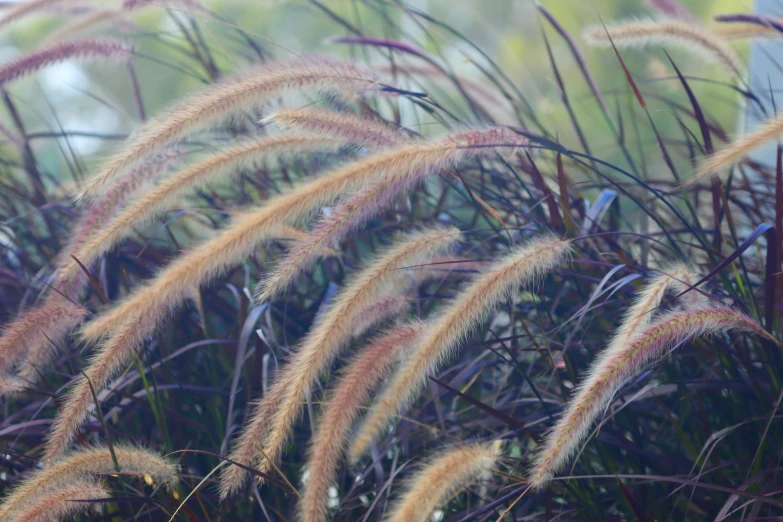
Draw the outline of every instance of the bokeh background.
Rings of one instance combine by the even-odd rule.
[[[189,15],[199,19],[199,35],[221,72],[240,69],[256,57],[256,51],[237,35],[236,26],[258,41],[267,56],[282,59],[294,53],[363,54],[362,58],[373,61],[373,51],[329,43],[332,38],[350,34],[349,29],[329,15],[329,10],[350,21],[368,34],[411,42],[439,57],[461,76],[482,80],[488,57],[495,61],[548,126],[566,144],[572,132],[554,77],[541,30],[545,30],[571,102],[581,119],[601,119],[567,47],[536,14],[533,0],[411,0],[405,4],[411,9],[430,14],[432,23],[414,21],[396,9],[371,9],[353,0],[323,0],[316,5],[308,0],[203,0],[210,12],[203,12],[184,3],[139,1],[144,7],[123,15],[124,36],[137,44],[133,65],[145,84],[140,86],[145,107],[151,114],[208,80],[189,58],[177,24],[189,25]],[[126,70],[120,65],[64,63],[14,85],[10,93],[28,128],[37,157],[44,169],[66,175],[65,170],[88,169],[139,123]],[[587,25],[654,13],[645,0],[545,0],[541,2],[581,44],[581,30]],[[689,76],[715,80],[719,83],[693,82],[697,93],[710,99],[709,113],[728,129],[736,128],[741,100],[724,81],[721,71],[678,49],[668,49]],[[70,14],[62,10],[81,8],[75,0],[30,18],[0,34],[0,61],[46,43],[47,37],[61,28]],[[662,50],[626,51],[628,66],[641,85],[657,82],[657,94],[678,98],[681,91]],[[625,111],[629,104],[627,85],[618,83],[619,65],[612,53],[587,49],[584,55],[600,89],[608,95],[617,111]],[[709,24],[714,13],[751,11],[753,6],[742,0],[685,0],[681,2],[700,23]],[[678,125],[665,108],[652,100],[653,115],[662,132],[676,131]],[[655,146],[647,128],[639,130],[642,147]],[[103,34],[120,38],[117,24],[107,21]],[[609,161],[623,161],[608,149],[603,157]],[[117,1],[97,3],[108,10],[120,6]],[[748,46],[739,42],[739,51],[746,57]],[[8,114],[1,110],[0,121],[8,123]],[[494,117],[503,122],[502,106]],[[101,34],[101,25],[96,25],[91,34]],[[423,122],[402,121],[410,125],[427,125]],[[444,29],[446,24],[460,34]],[[66,137],[56,137],[65,130]]]

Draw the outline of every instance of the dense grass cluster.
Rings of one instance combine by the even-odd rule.
[[[783,147],[774,166],[748,155],[783,135],[783,120],[767,110],[770,92],[753,92],[734,39],[783,37],[783,25],[773,19],[729,13],[702,27],[674,0],[649,2],[658,17],[611,21],[571,35],[543,5],[535,9],[561,107],[542,116],[522,90],[486,55],[445,24],[396,0],[356,0],[353,13],[313,0],[306,4],[335,26],[334,42],[359,52],[294,55],[193,0],[73,5],[55,0],[30,0],[0,12],[0,32],[37,16],[56,16],[64,22],[24,54],[0,67],[0,92],[4,106],[0,201],[0,377],[1,521],[41,521],[74,516],[107,520],[477,521],[482,520],[773,520],[783,516],[783,347]],[[54,64],[89,59],[101,74],[124,75],[138,117],[133,133],[88,160],[90,168],[71,182],[51,164],[79,170],[82,160],[72,150],[61,162],[43,161],[18,104],[17,83]],[[204,83],[163,110],[149,111],[143,97],[156,83],[138,73],[138,64],[153,58],[138,50],[143,39],[169,37],[142,32],[132,17],[152,8],[171,18],[181,37],[171,69],[199,77]],[[448,34],[479,53],[471,74],[458,73],[435,47],[406,39],[400,19]],[[768,120],[757,131],[735,138],[710,112],[712,94],[704,85],[736,97]],[[204,23],[217,24],[245,50],[226,65],[219,36],[203,37]],[[645,82],[627,57],[655,54],[665,77]],[[597,83],[584,58],[599,53],[617,74]],[[363,30],[358,11],[383,21],[383,34]],[[689,74],[692,59],[709,64],[708,82]],[[53,135],[68,145],[67,128]]]

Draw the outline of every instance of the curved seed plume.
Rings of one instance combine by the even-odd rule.
[[[403,314],[409,309],[410,305],[409,299],[406,296],[398,295],[387,296],[382,297],[373,302],[367,304],[362,311],[350,318],[350,325],[351,337],[358,337],[379,322],[379,318],[397,317]]]
[[[25,312],[5,327],[0,339],[0,373],[9,371],[13,365],[23,360],[18,369],[18,376],[24,381],[37,382],[41,371],[50,361],[57,347],[72,330],[81,323],[87,311],[67,300],[78,300],[88,281],[86,274],[72,259],[80,247],[115,211],[146,179],[154,176],[166,167],[177,155],[168,154],[138,167],[138,176],[128,182],[120,184],[92,207],[86,210],[74,228],[74,232],[57,260],[52,286],[56,292],[50,293],[41,304]],[[12,390],[4,387],[0,391],[0,396],[5,395],[3,389]]]
[[[343,373],[327,403],[309,452],[306,468],[309,472],[299,509],[300,521],[305,522],[326,522],[328,518],[327,504],[329,487],[335,482],[339,464],[347,445],[349,432],[371,393],[422,333],[424,324],[417,321],[395,327],[384,334],[372,340],[359,353]]]
[[[109,40],[84,39],[54,44],[48,47],[26,54],[0,66],[0,86],[33,73],[45,67],[74,58],[83,59],[125,60],[130,57],[131,49],[122,43]]]
[[[391,506],[389,515],[385,518],[385,522],[427,522],[436,508],[457,492],[492,471],[500,454],[501,440],[491,444],[472,444],[456,447],[442,452],[417,472],[408,483],[404,494]]]
[[[690,338],[729,331],[733,329],[746,331],[776,341],[751,318],[724,305],[713,304],[700,308],[669,312],[654,323],[635,335],[622,346],[611,346],[600,355],[592,365],[586,378],[574,392],[565,412],[548,435],[538,454],[529,479],[533,488],[542,488],[567,461],[587,435],[592,424],[607,407],[618,388],[654,361],[666,354],[671,347]]]
[[[94,342],[117,330],[100,348],[87,372],[96,389],[101,389],[169,311],[198,286],[252,253],[259,244],[280,230],[281,226],[295,222],[337,199],[346,192],[361,189],[381,177],[403,179],[420,170],[437,171],[459,160],[481,136],[506,132],[499,129],[458,134],[464,138],[456,141],[450,136],[432,142],[393,149],[353,163],[297,187],[269,201],[262,208],[242,213],[227,230],[183,255],[166,267],[147,285],[138,289],[118,305],[85,325],[79,333],[84,340]],[[54,458],[66,449],[83,419],[91,399],[87,382],[76,379],[61,414],[55,420],[46,451],[47,458]]]
[[[88,266],[99,256],[106,252],[132,232],[133,227],[141,226],[170,210],[178,203],[180,197],[203,186],[216,176],[229,170],[234,170],[249,162],[256,161],[275,154],[336,149],[346,144],[346,140],[334,135],[331,137],[298,137],[294,136],[274,137],[264,137],[222,150],[166,178],[162,183],[146,192],[127,206],[106,225],[93,234],[89,238],[80,248],[76,256],[82,263]]]
[[[0,17],[0,30],[31,14],[38,12],[47,10],[66,0],[28,0],[30,1],[18,2],[6,10]]]
[[[131,25],[130,20],[125,19],[125,12],[115,9],[96,9],[65,24],[46,36],[45,41],[45,45],[51,44],[69,39],[73,36],[105,23],[113,22],[114,24]]]
[[[113,309],[86,324],[80,333],[83,339],[94,343],[109,334],[116,325],[141,313],[144,308],[167,311],[177,303],[194,284],[200,285],[222,270],[253,252],[256,246],[278,231],[281,225],[297,222],[323,206],[332,203],[347,192],[359,190],[382,178],[390,180],[405,179],[420,171],[436,172],[456,163],[481,139],[489,140],[507,131],[493,129],[450,135],[435,141],[407,146],[385,151],[352,163],[292,189],[288,192],[270,200],[261,208],[241,213],[231,226],[216,237],[180,257],[165,269],[148,285],[138,290]]]
[[[8,375],[0,375],[0,397],[10,397],[22,391],[27,387],[27,383],[20,378]]]
[[[98,233],[107,222],[112,222],[119,209],[147,182],[156,178],[182,157],[182,152],[172,152],[164,154],[159,154],[132,168],[132,176],[119,183],[95,204],[84,210],[67,245],[58,257],[53,284],[55,289],[74,300],[79,298],[88,280],[81,267],[73,261],[73,256],[77,257],[83,265],[90,266],[94,260],[94,256],[82,256],[79,252],[92,236]]]
[[[213,125],[251,106],[262,104],[265,100],[286,90],[296,91],[330,89],[351,92],[377,88],[379,84],[370,75],[353,64],[320,58],[309,58],[276,63],[257,68],[249,72],[214,85],[181,101],[162,114],[151,120],[140,129],[132,142],[108,161],[82,189],[78,197],[82,200],[103,193],[135,163],[148,155],[158,151],[173,141],[182,138],[199,129]]]
[[[485,319],[494,308],[521,285],[528,284],[554,267],[558,261],[569,253],[570,243],[554,237],[541,237],[517,248],[491,266],[454,299],[452,303],[435,319],[428,322],[427,332],[417,344],[411,356],[402,364],[370,411],[354,440],[349,451],[351,459],[359,458],[387,424],[418,395],[430,373],[436,371],[440,364],[452,354],[469,333]]]
[[[78,450],[64,457],[41,470],[37,470],[28,476],[5,497],[0,508],[0,520],[6,520],[6,516],[19,508],[45,490],[56,488],[73,479],[99,473],[115,473],[115,466],[109,448],[102,446],[95,446]],[[123,444],[116,444],[113,449],[122,472],[149,476],[169,486],[173,486],[178,480],[176,465],[147,449]]]
[[[50,522],[54,520],[64,520],[87,511],[92,507],[90,503],[85,501],[106,499],[110,496],[108,492],[100,482],[93,480],[80,478],[70,480],[56,488],[41,492],[35,497],[28,499],[23,507],[12,513],[8,519],[2,519],[8,522]]]
[[[395,197],[410,190],[427,175],[434,173],[437,169],[429,168],[401,172],[396,176],[381,177],[340,204],[327,216],[318,222],[309,237],[292,248],[274,271],[262,281],[258,300],[263,301],[273,297],[282,291],[330,245],[345,238],[369,219],[389,206]],[[460,159],[497,151],[503,147],[521,147],[529,144],[525,138],[503,128],[482,129],[454,134],[446,138],[460,155]]]
[[[722,169],[727,168],[736,163],[751,152],[770,141],[779,138],[783,132],[783,114],[766,122],[758,129],[729,144],[721,150],[708,157],[699,167],[691,178],[684,183],[685,186],[690,185]]]
[[[325,312],[318,319],[279,375],[273,387],[256,406],[247,421],[230,458],[236,462],[252,465],[257,460],[262,471],[269,468],[269,464],[256,446],[261,443],[264,454],[274,462],[278,460],[289,433],[299,413],[305,388],[313,383],[321,372],[328,368],[334,358],[350,340],[354,331],[355,319],[361,317],[366,308],[383,295],[399,295],[407,291],[411,276],[400,267],[422,263],[451,248],[460,240],[461,235],[458,229],[437,227],[427,232],[414,233],[368,263],[366,268],[354,277]],[[240,488],[248,472],[234,466],[225,469],[221,479],[221,496],[225,498]]]
[[[684,264],[676,264],[654,279],[645,287],[625,314],[612,342],[606,350],[623,349],[624,345],[632,336],[648,326],[652,322],[654,313],[661,303],[666,292],[671,289],[678,291],[684,291],[690,288],[698,279],[692,268]],[[701,294],[695,290],[686,294],[682,299],[686,307],[701,307],[707,305],[707,299]]]
[[[729,23],[721,23],[713,27],[713,32],[718,36],[724,38],[778,38],[783,37],[783,33],[772,26],[758,23],[742,22],[733,22]],[[775,23],[783,26],[783,19],[774,19]]]
[[[409,138],[386,122],[367,116],[361,116],[356,114],[309,108],[310,109],[288,109],[278,111],[261,121],[265,124],[273,126],[286,133],[302,134],[316,136],[331,136],[335,133],[348,138],[355,143],[362,143],[385,147],[394,146],[411,142]]]
[[[719,37],[706,28],[685,20],[666,19],[662,20],[640,19],[621,22],[606,27],[602,26],[587,27],[582,35],[590,45],[607,47],[611,45],[609,38],[618,47],[655,47],[675,45],[683,50],[695,53],[712,62],[720,64],[731,73],[740,74],[743,68],[739,59],[731,47],[727,46]]]
[[[78,324],[83,320],[87,313],[86,309],[59,296],[55,293],[52,298],[47,299],[45,303],[26,312],[17,320],[7,325],[0,337],[0,374],[9,372],[17,361],[24,357],[29,347],[49,344],[60,340]]]

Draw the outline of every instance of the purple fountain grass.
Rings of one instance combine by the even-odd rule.
[[[418,396],[429,375],[437,370],[441,363],[450,357],[469,333],[485,319],[496,306],[522,285],[528,285],[554,267],[570,250],[570,243],[554,237],[541,237],[533,240],[515,249],[489,267],[453,300],[439,316],[429,321],[426,332],[417,343],[412,354],[395,373],[360,428],[350,448],[350,455],[352,460],[360,457],[387,424]]]
[[[66,0],[30,0],[26,1],[21,1],[8,8],[0,17],[0,30],[10,25],[29,15],[37,12],[46,11],[62,3],[66,2]]]
[[[412,234],[372,260],[347,285],[325,312],[317,320],[281,372],[272,388],[256,406],[249,417],[230,457],[232,461],[252,465],[255,461],[262,470],[270,469],[270,463],[278,460],[291,429],[299,413],[304,392],[331,363],[351,338],[357,318],[361,318],[367,308],[385,296],[404,295],[410,287],[410,275],[402,267],[426,262],[433,257],[451,249],[462,238],[458,229],[437,227],[431,230]],[[234,493],[243,484],[247,472],[238,467],[225,468],[221,481],[221,497]]]
[[[27,382],[37,382],[41,371],[50,361],[67,334],[80,324],[88,312],[76,303],[88,282],[87,276],[82,269],[72,258],[87,238],[93,236],[102,225],[145,180],[156,175],[180,155],[172,153],[158,158],[139,167],[139,175],[111,191],[100,201],[85,211],[77,223],[66,246],[58,257],[52,283],[52,289],[41,304],[35,306],[7,325],[0,336],[0,374],[10,371],[14,365],[18,364],[18,377]],[[82,263],[89,265],[93,259],[85,259]]]
[[[117,306],[86,324],[80,334],[85,341],[96,342],[110,333],[115,326],[127,321],[152,325],[155,321],[137,318],[143,310],[170,311],[193,286],[201,284],[244,257],[252,254],[257,246],[279,232],[281,226],[298,222],[349,192],[360,190],[380,179],[386,179],[390,183],[408,178],[422,171],[437,172],[456,163],[480,145],[482,139],[492,147],[510,141],[507,130],[492,128],[487,130],[462,133],[447,136],[430,142],[418,143],[381,152],[341,167],[296,187],[268,201],[260,208],[241,213],[227,229],[214,238],[189,251],[168,266],[148,285],[139,289]],[[149,332],[140,333],[140,341]]]
[[[70,59],[127,60],[131,55],[131,48],[124,43],[109,40],[83,39],[52,44],[51,46],[39,49],[14,59],[0,66],[0,85],[4,85],[35,72],[41,69]]]
[[[59,27],[54,31],[47,35],[43,44],[47,46],[58,42],[62,42],[74,38],[74,36],[104,24],[113,23],[112,28],[134,26],[130,20],[126,19],[123,11],[116,9],[105,8],[107,9],[96,9],[70,21]]]
[[[618,48],[625,47],[637,47],[641,48],[667,46],[674,46],[698,55],[708,61],[719,64],[732,74],[741,74],[744,68],[734,50],[712,31],[693,23],[675,19],[654,20],[650,19],[632,19],[605,26],[595,26],[586,28],[582,34],[589,44],[596,46],[609,47],[613,44]]]
[[[774,139],[778,139],[783,133],[783,115],[778,115],[765,122],[756,130],[744,135],[708,157],[697,169],[692,177],[687,180],[685,185],[691,185],[712,174],[716,174],[721,170],[729,167],[736,163],[753,151]]]
[[[389,514],[384,520],[388,522],[426,522],[430,520],[434,510],[458,491],[491,472],[495,466],[502,448],[502,440],[489,444],[474,443],[458,446],[441,452],[419,470],[407,483],[405,492],[390,506]]]
[[[347,143],[349,139],[333,133],[332,136],[268,136],[246,141],[219,151],[172,174],[159,184],[133,200],[120,212],[82,243],[75,256],[82,263],[88,266],[101,255],[111,249],[120,241],[133,232],[134,228],[144,225],[175,207],[183,196],[205,186],[215,178],[226,172],[233,172],[245,165],[265,158],[295,153],[302,153],[322,151],[336,151]]]
[[[336,133],[355,143],[372,145],[378,147],[395,146],[411,142],[409,138],[386,122],[369,116],[321,109],[305,108],[307,109],[286,109],[278,111],[262,120],[263,124],[279,129],[281,132],[319,136],[332,136]]]
[[[271,97],[286,91],[314,91],[331,89],[343,92],[354,92],[381,88],[371,73],[349,62],[309,57],[264,65],[211,86],[182,100],[157,117],[151,120],[138,130],[133,141],[107,161],[79,192],[79,199],[84,200],[103,193],[111,188],[112,184],[126,175],[127,169],[140,160],[197,130],[211,126],[254,106],[259,106]]]
[[[272,298],[286,287],[318,257],[323,248],[344,239],[368,220],[388,207],[396,196],[406,193],[422,181],[425,176],[436,173],[436,169],[429,168],[416,170],[412,169],[400,176],[380,178],[375,182],[351,196],[318,222],[309,237],[292,248],[271,274],[262,281],[257,300],[262,301]],[[458,146],[461,152],[460,157],[455,159],[463,160],[472,156],[502,151],[504,147],[525,147],[528,143],[526,139],[504,128],[492,128],[481,130],[474,130],[451,135],[446,138]]]
[[[393,295],[391,296],[383,296],[373,302],[368,304],[355,316],[350,318],[350,329],[352,337],[357,337],[368,330],[374,325],[378,323],[378,318],[397,317],[402,315],[410,308],[410,302],[408,297],[404,295]]]
[[[135,167],[132,176],[120,183],[92,205],[84,210],[81,217],[74,227],[74,231],[66,246],[58,257],[54,277],[53,288],[72,299],[78,299],[87,281],[86,275],[78,264],[73,261],[73,255],[83,264],[89,267],[94,261],[93,256],[82,257],[80,252],[86,242],[109,223],[129,199],[134,196],[145,183],[156,178],[183,157],[183,153],[176,151],[155,156]]]
[[[39,492],[37,496],[31,498],[24,505],[4,519],[5,522],[50,522],[54,520],[69,520],[76,515],[85,512],[94,506],[99,512],[101,504],[92,505],[90,501],[99,501],[110,497],[109,493],[101,483],[93,479],[75,478],[65,482],[54,489]]]
[[[43,305],[35,307],[28,311],[23,313],[19,319],[12,322],[5,327],[0,338],[0,375],[8,373],[19,360],[25,356],[29,347],[41,345],[45,347],[55,340],[59,340],[83,320],[87,313],[86,309],[64,298],[58,294],[53,294],[52,298],[47,300]]]
[[[10,397],[22,391],[27,387],[27,383],[23,380],[17,377],[9,375],[0,375],[0,397]]]
[[[371,393],[396,364],[422,332],[423,322],[416,321],[397,326],[369,342],[366,347],[362,348],[340,377],[324,408],[324,414],[320,417],[318,428],[309,451],[306,467],[308,474],[299,508],[299,515],[302,522],[326,522],[329,518],[327,509],[328,491],[335,481],[339,464],[347,445],[349,433]]]
[[[611,401],[618,389],[650,364],[666,354],[672,347],[691,338],[725,332],[729,330],[744,330],[775,342],[777,341],[750,317],[722,304],[710,304],[700,308],[669,312],[627,341],[622,349],[605,350],[592,365],[588,375],[575,391],[564,412],[540,448],[530,479],[532,487],[540,488],[547,484],[556,472],[562,468],[587,435],[590,427]]]
[[[92,446],[80,449],[63,457],[44,468],[31,473],[4,498],[0,508],[0,519],[5,521],[7,516],[19,509],[42,492],[59,488],[74,479],[99,474],[116,472],[114,457],[123,473],[132,473],[141,476],[146,475],[170,487],[178,482],[177,465],[147,449],[126,444],[114,444],[112,453],[107,446]]]

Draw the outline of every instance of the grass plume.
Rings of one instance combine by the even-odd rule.
[[[570,243],[554,237],[540,237],[516,248],[491,266],[454,299],[439,316],[428,322],[427,331],[417,343],[410,357],[404,361],[372,408],[359,430],[350,448],[351,459],[360,457],[385,426],[405,407],[415,399],[426,382],[428,374],[435,371],[458,347],[468,334],[484,320],[497,305],[522,285],[529,284],[555,266],[557,262],[569,253]]]
[[[591,425],[607,406],[618,389],[654,361],[665,355],[670,348],[690,338],[725,332],[729,330],[743,330],[776,341],[749,316],[721,304],[710,304],[701,307],[669,312],[622,344],[613,343],[597,357],[584,380],[575,391],[564,412],[540,448],[530,479],[533,488],[542,488],[567,461],[587,435]]]
[[[309,91],[327,89],[355,92],[380,87],[369,73],[350,63],[320,58],[301,58],[295,60],[275,63],[259,67],[238,76],[222,81],[186,98],[144,125],[137,133],[133,141],[107,161],[80,191],[79,198],[83,200],[104,193],[136,162],[199,129],[213,125],[250,107],[260,105],[272,96],[288,91]]]
[[[23,313],[21,317],[7,325],[0,336],[0,374],[9,372],[17,362],[28,354],[28,348],[35,346],[47,346],[51,341],[57,342],[82,321],[87,313],[86,309],[65,299],[55,293],[53,298],[47,299],[43,304]]]
[[[385,522],[427,522],[436,508],[460,490],[492,471],[500,454],[501,440],[490,444],[482,444],[478,443],[459,446],[443,451],[426,464],[408,481],[405,492],[391,505],[389,515],[385,518]]]
[[[205,186],[208,182],[225,171],[233,171],[250,162],[259,160],[274,154],[336,149],[346,143],[341,138],[333,135],[332,137],[305,137],[289,136],[263,137],[221,150],[210,156],[167,177],[163,182],[147,191],[130,203],[111,221],[89,237],[80,248],[76,256],[82,263],[88,266],[99,256],[109,250],[132,231],[134,227],[142,226],[174,207],[183,195]]]
[[[0,508],[0,520],[6,520],[6,516],[20,508],[42,492],[59,487],[76,478],[105,473],[115,473],[115,465],[109,447],[93,446],[77,450],[52,463],[43,469],[34,471],[28,476],[5,497]],[[147,475],[169,486],[175,485],[178,480],[176,465],[151,451],[140,447],[116,443],[113,447],[121,472],[142,475]]]
[[[125,15],[123,11],[115,9],[96,9],[82,16],[73,19],[46,36],[45,44],[51,44],[68,40],[79,34],[87,31],[103,24],[114,23],[114,24],[131,25],[130,21],[124,18]]]
[[[686,20],[668,19],[661,20],[645,19],[628,20],[605,26],[594,26],[586,28],[583,33],[585,39],[590,45],[607,47],[611,45],[609,37],[617,48],[628,47],[635,47],[639,48],[675,46],[680,49],[696,54],[714,63],[720,64],[732,74],[741,74],[743,67],[734,50],[723,42],[720,37],[708,29]]]
[[[33,73],[45,67],[75,58],[83,60],[88,59],[113,60],[126,60],[130,57],[131,49],[125,44],[109,40],[83,39],[57,43],[21,56],[10,61],[0,66],[0,86]]]
[[[502,127],[456,133],[438,141],[433,145],[453,149],[455,157],[435,165],[422,168],[399,171],[397,175],[378,177],[377,181],[358,191],[335,208],[330,214],[319,221],[308,238],[294,246],[271,274],[262,281],[258,300],[262,301],[272,298],[286,287],[308,266],[317,258],[324,248],[343,239],[359,227],[367,220],[379,213],[389,205],[397,195],[407,192],[426,176],[446,167],[451,163],[473,156],[500,150],[504,147],[521,147],[527,145],[526,139]],[[406,148],[392,150],[389,154],[402,153]],[[415,150],[428,145],[412,145],[408,148]]]
[[[38,12],[46,11],[65,2],[67,0],[30,0],[28,1],[22,1],[14,4],[5,10],[0,18],[0,29],[3,29],[17,22],[21,19]]]
[[[12,513],[6,522],[50,522],[54,520],[61,520],[70,519],[76,515],[88,511],[91,507],[90,500],[96,501],[109,498],[109,494],[105,487],[98,481],[84,478],[78,478],[69,480],[55,488],[40,492],[34,497],[29,499],[24,506]]]
[[[344,136],[354,143],[367,144],[382,147],[396,146],[412,140],[393,127],[389,123],[366,116],[362,116],[350,113],[311,108],[302,109],[285,109],[277,111],[263,120],[264,124],[272,126],[285,133],[302,134],[316,136],[332,136],[336,134]]]
[[[783,115],[772,118],[764,123],[756,130],[741,137],[710,156],[700,165],[692,177],[685,184],[690,185],[708,176],[739,162],[744,157],[761,146],[780,137],[783,132]]]
[[[319,422],[318,429],[309,451],[306,467],[309,473],[299,508],[299,515],[301,522],[326,522],[328,518],[327,502],[329,487],[335,482],[339,464],[347,445],[350,431],[373,390],[392,369],[421,333],[423,329],[423,322],[416,321],[395,327],[371,341],[359,353],[343,373],[330,396]]]
[[[325,312],[319,317],[284,368],[272,388],[256,406],[250,415],[230,457],[234,461],[246,464],[260,463],[261,469],[268,469],[268,464],[255,447],[260,443],[264,454],[275,463],[278,459],[291,429],[299,413],[304,392],[330,364],[334,358],[355,333],[355,319],[361,317],[367,307],[378,300],[381,295],[396,295],[408,291],[410,276],[402,267],[419,264],[450,249],[462,237],[458,229],[437,227],[427,232],[414,233],[379,255],[352,279]],[[221,479],[221,495],[225,497],[235,492],[242,484],[247,473],[237,466],[225,470]]]

